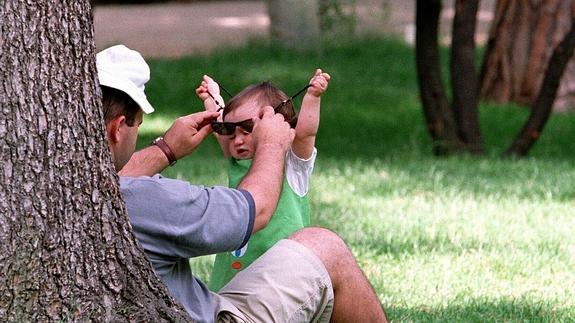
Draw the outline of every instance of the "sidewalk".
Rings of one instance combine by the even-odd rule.
[[[127,5],[97,6],[94,10],[95,38],[98,51],[114,44],[122,43],[141,52],[145,57],[180,57],[184,55],[196,53],[208,53],[216,47],[241,46],[252,38],[268,38],[269,21],[265,0],[257,1],[220,1],[139,5]],[[357,17],[357,34],[374,33],[395,34],[413,43],[415,29],[414,25],[415,5],[413,0],[355,0],[355,10]],[[487,27],[492,18],[490,9],[494,4],[494,0],[484,0],[479,16],[478,41],[484,41],[486,37]],[[448,43],[450,24],[453,14],[452,4],[454,0],[448,0],[442,15],[442,41]]]
[[[217,2],[203,2],[186,4],[178,3],[121,6],[117,5],[96,7],[94,11],[95,37],[97,49],[100,50],[114,44],[122,43],[141,52],[145,57],[178,57],[192,53],[205,53],[219,46],[238,46],[244,44],[247,39],[254,37],[267,37],[269,21],[264,1],[219,1]]]

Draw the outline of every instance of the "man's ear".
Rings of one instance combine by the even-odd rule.
[[[124,115],[121,115],[116,117],[109,122],[107,123],[106,128],[108,139],[111,143],[118,143],[120,140],[120,131],[121,127],[125,124],[126,118]]]

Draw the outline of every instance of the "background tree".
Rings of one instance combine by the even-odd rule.
[[[421,101],[428,128],[434,144],[434,152],[441,155],[456,152],[482,153],[483,149],[477,113],[478,98],[476,89],[477,79],[474,65],[475,45],[474,40],[476,15],[478,7],[478,1],[456,0],[455,5],[455,14],[453,24],[453,41],[451,49],[451,67],[450,71],[453,97],[452,104],[448,100],[441,77],[438,42],[438,35],[439,19],[442,7],[442,0],[417,0],[416,7],[416,61]]]
[[[442,4],[441,0],[418,0],[416,10],[416,56],[419,88],[423,110],[434,145],[434,153],[439,154],[446,154],[462,152],[475,153],[483,153],[483,147],[478,118],[478,82],[474,65],[475,49],[474,40],[478,0],[456,0],[452,34],[450,69],[452,92],[452,102],[450,106],[441,78],[438,42],[438,27]],[[572,24],[575,20],[571,15],[571,31],[563,39],[561,43],[551,48],[553,55],[550,63],[543,55],[544,49],[537,45],[533,51],[540,54],[532,56],[530,64],[520,67],[523,69],[536,63],[545,62],[542,66],[547,71],[540,73],[545,79],[543,86],[537,85],[537,99],[532,107],[532,113],[521,131],[506,152],[507,155],[525,156],[540,134],[550,114],[560,80],[572,55],[575,44]],[[501,71],[489,72],[491,55],[487,57],[483,70],[483,80],[492,75],[488,73],[509,76],[512,80],[519,71],[509,71],[510,61],[516,60],[514,51],[513,57],[504,55],[500,57],[501,66],[497,66]],[[488,53],[493,52],[490,48],[500,47],[507,50],[506,44],[512,40],[507,33],[493,33],[488,46]],[[560,4],[556,1],[546,1],[546,5]],[[510,1],[502,0],[497,4],[506,3]],[[496,30],[500,27],[496,24],[492,29]],[[499,92],[509,92],[504,88]],[[545,11],[545,6],[538,9]],[[506,21],[498,16],[499,21]],[[559,8],[552,5],[551,9]],[[547,32],[542,34],[548,36]]]
[[[545,72],[550,60],[553,50],[570,29],[575,13],[575,1],[569,0],[534,0],[530,1],[512,0],[498,0],[496,4],[494,18],[481,70],[480,95],[484,98],[498,102],[513,102],[525,105],[532,105],[536,100],[543,81]],[[575,107],[575,64],[573,60],[568,66],[557,94],[556,107],[561,110],[570,107]]]
[[[551,57],[537,98],[531,108],[531,114],[519,134],[506,152],[507,155],[516,156],[525,156],[539,137],[551,113],[554,100],[558,90],[560,81],[568,63],[572,59],[575,46],[575,18],[572,22],[570,31],[566,34],[561,42],[555,49]]]
[[[0,5],[0,164],[0,289],[0,322],[27,321],[185,321],[188,315],[169,295],[163,285],[155,276],[146,257],[135,242],[118,187],[118,182],[106,142],[101,102],[95,69],[95,50],[89,0],[37,0],[4,0]]]
[[[320,30],[324,39],[327,34],[333,39],[341,39],[341,36],[347,37],[355,35],[357,23],[356,0],[319,0]]]
[[[318,0],[267,0],[268,12],[270,19],[270,34],[273,43],[297,50],[319,51],[321,49],[320,36],[320,24]]]

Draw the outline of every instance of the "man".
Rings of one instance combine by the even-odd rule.
[[[152,145],[132,155],[143,114],[154,111],[144,95],[144,84],[149,80],[149,69],[142,56],[120,44],[100,52],[97,57],[99,79],[102,86],[107,136],[115,167],[121,176],[120,183],[134,231],[157,273],[175,298],[179,300],[195,321],[202,322],[328,322],[386,322],[385,314],[371,286],[343,241],[335,234],[322,228],[306,228],[279,242],[255,262],[239,274],[217,294],[210,292],[202,282],[194,277],[188,264],[188,258],[238,249],[245,244],[251,234],[265,227],[274,211],[281,188],[285,154],[295,135],[281,115],[275,115],[271,107],[266,108],[261,118],[254,120],[253,136],[255,143],[255,154],[251,169],[236,189],[221,187],[208,188],[165,178],[155,174],[193,151],[211,131],[209,121],[217,118],[218,112],[200,112],[177,119],[164,136],[156,139]]]

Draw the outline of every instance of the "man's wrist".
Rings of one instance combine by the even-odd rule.
[[[175,155],[169,146],[168,146],[163,137],[159,136],[161,137],[159,137],[152,141],[152,145],[154,145],[158,147],[164,154],[167,159],[170,166],[173,166],[177,161]]]
[[[255,149],[258,150],[274,150],[287,151],[291,145],[287,144],[283,142],[275,141],[267,141],[269,142],[258,143]]]
[[[258,144],[258,145],[255,150],[254,158],[256,158],[256,156],[265,156],[268,158],[283,158],[287,152],[289,148],[289,147],[286,148],[283,144],[279,143],[268,143],[264,144]]]

